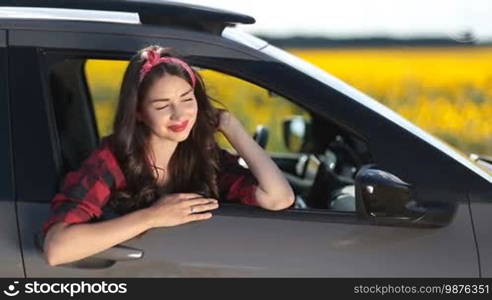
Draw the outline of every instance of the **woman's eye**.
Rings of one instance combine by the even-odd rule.
[[[156,107],[156,110],[161,110],[166,108],[170,105],[166,105],[161,107]],[[184,102],[192,101],[195,99],[191,98],[188,98],[181,101]]]

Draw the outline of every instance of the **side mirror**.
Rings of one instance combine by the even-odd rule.
[[[376,224],[398,226],[439,227],[444,226],[450,223],[456,213],[457,207],[456,203],[443,200],[441,201],[430,201],[422,203],[416,199],[416,193],[413,186],[394,175],[385,171],[378,169],[372,165],[367,165],[360,168],[355,177],[356,212],[359,217],[370,220]]]
[[[310,123],[302,116],[292,116],[283,121],[283,137],[285,146],[292,152],[300,152],[307,141],[307,137],[310,129]]]
[[[356,206],[356,210],[360,216],[386,218],[415,219],[421,216],[423,212],[414,209],[415,200],[412,191],[411,185],[403,181],[394,175],[384,171],[366,166],[360,169],[355,178]]]

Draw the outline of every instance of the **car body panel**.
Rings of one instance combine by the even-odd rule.
[[[16,215],[15,202],[11,201],[0,201],[0,210],[1,214],[0,221],[0,247],[1,251],[0,260],[0,277],[24,277],[24,268],[22,258],[22,252],[20,247],[19,234],[17,223]]]
[[[219,208],[212,219],[206,222],[191,223],[175,227],[153,229],[141,236],[122,243],[144,251],[144,258],[131,261],[117,262],[110,267],[98,269],[82,269],[65,266],[53,267],[48,266],[35,246],[32,237],[48,215],[49,209],[47,204],[35,203],[19,203],[19,208],[27,277],[230,277],[287,276],[369,277],[479,277],[478,266],[468,206],[461,204],[451,224],[441,228],[409,228],[311,221],[309,217],[302,219],[275,217],[283,212],[273,212],[268,216],[239,209],[235,211],[228,207]]]
[[[11,142],[11,138],[9,98],[9,93],[8,89],[9,85],[8,74],[8,63],[7,44],[6,31],[0,29],[0,164],[3,168],[0,168],[0,201],[13,201],[13,190]]]
[[[0,167],[0,231],[0,277],[24,277],[24,269],[22,259],[22,253],[19,238],[14,198],[13,177],[11,148],[10,121],[9,111],[8,74],[7,34],[5,30],[0,30]]]
[[[481,276],[486,277],[492,277],[492,241],[491,237],[492,221],[492,189],[488,191],[480,193],[475,191],[470,192],[471,212],[476,236],[478,249],[481,268]]]

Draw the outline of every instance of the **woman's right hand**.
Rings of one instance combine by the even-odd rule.
[[[158,227],[167,227],[174,226],[194,221],[210,219],[212,216],[212,212],[205,212],[218,208],[218,200],[211,198],[205,198],[201,195],[193,193],[176,193],[164,196],[156,201],[153,205],[147,208],[150,218],[150,224],[151,228]]]

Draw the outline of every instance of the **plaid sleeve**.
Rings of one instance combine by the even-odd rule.
[[[258,184],[257,180],[250,170],[240,165],[238,161],[239,156],[231,154],[226,150],[220,148],[220,170],[218,178],[218,181],[220,197],[227,202],[238,202],[249,205],[254,205],[258,206],[255,195]]]
[[[68,224],[80,223],[88,221],[95,217],[100,217],[102,213],[102,208],[107,202],[113,188],[121,188],[125,183],[124,177],[115,157],[107,145],[97,149],[84,161],[79,169],[68,173],[65,177],[60,191],[52,198],[50,216],[43,225],[42,231],[45,236],[51,226],[57,222],[64,222]]]

